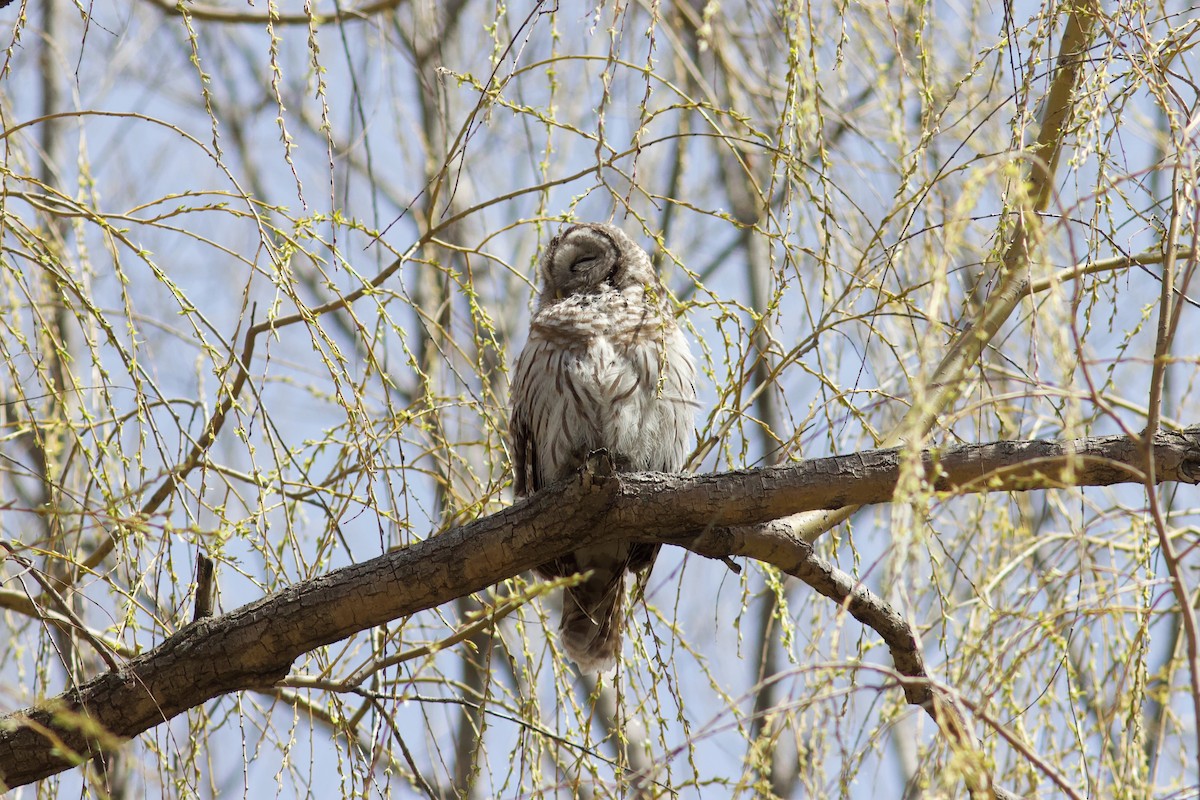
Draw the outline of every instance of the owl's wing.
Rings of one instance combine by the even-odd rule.
[[[514,479],[514,494],[518,497],[528,496],[542,489],[547,482],[547,469],[554,469],[553,441],[538,441],[538,432],[547,430],[546,420],[549,398],[555,391],[553,372],[549,370],[553,352],[552,346],[533,327],[530,337],[515,366],[510,394],[511,400],[510,431]],[[543,577],[552,579],[576,574],[580,570],[573,553],[539,566],[534,570]]]
[[[646,384],[657,386],[658,402],[654,405],[652,429],[659,446],[652,452],[645,468],[657,471],[676,472],[682,469],[692,448],[694,419],[696,407],[695,366],[686,340],[677,326],[671,325],[661,349],[657,342],[650,346],[649,354],[640,360]],[[625,568],[635,573],[649,570],[653,566],[661,545],[645,543],[630,543]],[[638,582],[644,591],[645,574]]]
[[[529,426],[525,420],[514,414],[510,424],[513,448],[514,492],[518,498],[532,494],[541,489],[537,467],[538,460],[536,444]]]
[[[515,495],[519,497],[530,495],[542,488],[537,445],[532,422],[534,395],[530,367],[533,360],[530,353],[539,345],[531,340],[522,352],[515,367],[511,392],[510,431],[512,450]]]

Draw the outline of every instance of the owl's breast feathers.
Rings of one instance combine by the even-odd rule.
[[[542,339],[556,346],[572,350],[584,350],[596,344],[596,339],[606,339],[613,346],[624,348],[636,343],[662,338],[662,333],[653,329],[658,328],[668,330],[675,327],[664,304],[641,286],[632,286],[623,290],[609,289],[600,292],[574,295],[547,303],[538,309],[531,321],[530,336]]]

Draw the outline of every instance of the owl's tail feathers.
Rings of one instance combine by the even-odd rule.
[[[614,575],[597,570],[583,583],[565,590],[563,600],[563,612],[560,630],[562,643],[568,657],[585,673],[607,672],[614,669],[621,647],[624,618],[624,570],[620,569]]]

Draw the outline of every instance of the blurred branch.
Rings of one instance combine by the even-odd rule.
[[[224,615],[193,622],[149,652],[33,708],[0,719],[0,775],[7,786],[22,785],[62,771],[213,698],[234,691],[272,687],[285,677],[292,661],[304,653],[366,629],[465,596],[578,548],[623,539],[672,543],[709,557],[742,556],[768,562],[789,573],[803,569],[809,552],[785,525],[761,524],[800,511],[889,501],[911,463],[907,450],[891,449],[807,461],[790,466],[707,475],[614,474],[606,457],[593,456],[579,473],[505,510],[377,558],[303,581]],[[1154,435],[1153,465],[1145,465],[1137,441],[1123,436],[1057,441],[1014,441],[952,447],[923,453],[918,469],[936,492],[969,493],[1142,483],[1152,474],[1157,481],[1200,482],[1200,428]]]
[[[1039,214],[1047,209],[1053,196],[1053,181],[1074,107],[1076,86],[1080,81],[1099,11],[1098,0],[1085,0],[1069,16],[1057,56],[1051,85],[1047,93],[1038,136],[1028,155],[1033,165],[1016,191],[1015,225],[993,277],[997,290],[988,297],[974,323],[953,339],[933,373],[917,387],[921,392],[909,410],[882,441],[891,446],[906,440],[921,441],[934,426],[939,415],[949,409],[962,393],[965,376],[1032,287],[1030,255],[1041,235]],[[810,542],[851,516],[858,509],[849,506],[835,511],[790,519],[795,534]]]
[[[592,700],[596,721],[605,733],[604,741],[613,749],[615,762],[620,764],[626,775],[625,797],[635,800],[644,800],[658,796],[654,792],[662,787],[654,781],[659,765],[649,756],[650,746],[639,727],[629,724],[628,714],[622,706],[622,698],[615,685],[608,681],[601,683],[594,674],[581,673],[579,679],[581,693]]]
[[[326,14],[312,13],[281,14],[275,11],[269,11],[265,13],[238,11],[217,6],[210,6],[191,3],[173,2],[169,0],[146,0],[152,5],[169,15],[185,15],[191,18],[209,22],[284,25],[303,25],[326,24],[357,20],[365,20],[375,15],[398,8],[408,0],[379,0],[359,7],[331,12]]]
[[[1182,157],[1174,172],[1172,191],[1172,211],[1165,246],[1157,336],[1149,392],[1147,424],[1140,436],[1140,445],[1148,456],[1152,454],[1155,444],[1152,434],[1159,429],[1167,367],[1171,357],[1171,346],[1178,331],[1183,304],[1174,294],[1181,220],[1188,204],[1184,186],[1188,179]],[[1200,720],[1200,625],[1193,610],[1187,572],[1171,539],[1170,527],[1155,487],[1153,462],[1152,458],[1146,462],[1150,468],[1145,480],[1148,508],[1157,533],[1161,552],[1178,608],[1191,683],[1191,698],[1195,719]],[[1179,279],[1180,289],[1185,295],[1191,279],[1195,276],[1198,261],[1193,257],[1184,260]],[[1195,757],[1200,760],[1200,748]],[[1200,742],[1200,730],[1196,735]]]
[[[985,755],[974,745],[965,716],[952,695],[934,684],[926,671],[919,638],[899,612],[853,577],[813,552],[811,544],[798,540],[796,547],[801,559],[787,573],[803,581],[819,593],[836,602],[856,619],[879,634],[889,649],[895,669],[902,678],[901,685],[908,703],[918,706],[930,716],[948,741],[972,798],[1004,798],[1012,795],[993,786]],[[789,535],[786,523],[777,523],[783,536]]]
[[[86,627],[74,612],[63,603],[64,611],[60,613],[45,607],[27,593],[9,590],[0,590],[0,608],[9,610],[37,620],[69,636],[80,636],[93,645],[101,653],[110,653],[130,658],[135,652],[120,642],[106,638],[102,632]],[[30,573],[38,577],[39,586],[51,588],[51,584],[43,578],[30,565],[26,567]],[[50,598],[57,603],[61,601],[61,596],[56,593]],[[8,549],[7,543],[0,542],[0,545]]]
[[[1106,259],[1086,261],[1031,282],[1028,289],[1030,295],[1038,294],[1083,276],[1121,270],[1134,266],[1145,266],[1165,263],[1167,255],[1161,252],[1145,252],[1140,254],[1115,256]],[[1190,249],[1181,249],[1175,254],[1178,259],[1196,259],[1196,253]],[[1188,302],[1186,296],[1182,296],[1184,301]]]
[[[215,410],[205,424],[203,432],[193,443],[191,450],[183,461],[169,472],[140,510],[140,519],[152,514],[164,503],[195,468],[202,463],[208,450],[216,440],[230,414],[234,409],[243,388],[249,377],[249,368],[258,334],[270,328],[270,322],[253,325],[253,311],[250,318],[251,325],[245,335],[242,351],[238,356],[231,357],[225,371],[235,370],[232,381],[221,386],[221,398]],[[122,525],[113,528],[88,555],[74,569],[69,583],[73,583],[90,570],[102,563],[128,529]]]

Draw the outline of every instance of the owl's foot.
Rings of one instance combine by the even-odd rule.
[[[617,459],[605,448],[600,448],[589,452],[580,469],[588,475],[601,478],[610,477],[618,471]]]

